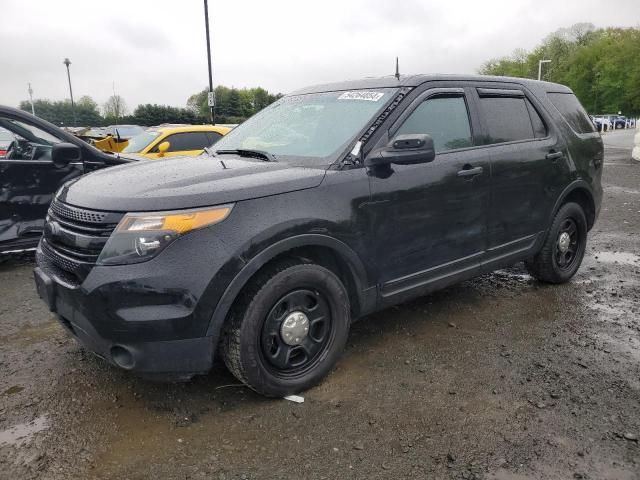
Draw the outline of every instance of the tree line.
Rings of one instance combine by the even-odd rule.
[[[567,28],[560,29],[546,37],[536,48],[529,52],[522,49],[515,50],[511,56],[489,60],[479,70],[480,74],[533,78],[537,78],[539,64],[539,60],[551,60],[543,65],[542,79],[567,85],[573,90],[587,111],[593,114],[622,112],[626,116],[640,116],[640,28],[611,28],[597,29],[590,23],[580,23]]]
[[[138,105],[130,114],[124,99],[118,95],[113,95],[100,107],[90,96],[84,96],[75,102],[75,108],[72,107],[70,100],[54,101],[43,99],[34,100],[33,105],[36,115],[59,126],[103,126],[117,124],[133,124],[145,126],[158,125],[164,123],[204,124],[210,121],[210,112],[207,102],[208,88],[189,96],[185,107],[176,107],[154,104]],[[281,97],[283,94],[273,94],[260,87],[239,89],[220,86],[215,88],[216,97],[215,116],[216,123],[240,123]],[[20,109],[31,112],[32,106],[30,100],[24,100],[19,105]]]

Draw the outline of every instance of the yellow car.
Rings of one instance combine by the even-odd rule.
[[[213,145],[224,135],[229,132],[231,128],[219,126],[203,125],[191,125],[187,126],[163,126],[150,128],[128,140],[128,145],[120,152],[124,154],[134,154],[151,159],[166,158],[176,156],[196,156],[202,153],[205,147]]]

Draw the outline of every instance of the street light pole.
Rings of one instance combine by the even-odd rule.
[[[75,106],[73,97],[72,88],[70,77],[70,72],[69,67],[71,63],[69,59],[65,58],[63,62],[67,69],[68,79],[70,94],[72,109],[73,118],[74,126],[77,126],[76,117]]]
[[[538,79],[539,81],[541,80],[542,72],[542,64],[545,63],[549,63],[552,61],[550,60],[540,60],[539,63],[538,75]]]
[[[28,94],[29,92],[31,106],[32,114],[33,115],[35,116],[35,110],[33,100],[33,90],[31,86],[31,83],[28,83]]]
[[[213,93],[212,68],[210,38],[209,27],[208,0],[204,0],[205,26],[206,33],[207,51],[208,70],[209,76],[209,98]],[[208,101],[210,108],[210,120],[212,124],[215,124],[215,119],[214,104],[213,106],[209,100]]]

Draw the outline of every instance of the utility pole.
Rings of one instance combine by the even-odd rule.
[[[542,64],[545,63],[549,63],[552,61],[550,60],[540,60],[539,63],[538,75],[538,79],[539,81],[541,80],[542,72]]]
[[[212,72],[211,51],[210,40],[209,25],[208,4],[208,0],[204,0],[205,26],[206,33],[207,53],[208,68],[209,78],[209,85],[208,104],[210,108],[210,120],[212,124],[215,124],[215,111],[214,113],[215,105],[215,95],[213,89]]]
[[[68,79],[70,94],[72,109],[73,118],[74,126],[77,126],[76,117],[75,106],[73,97],[72,88],[70,77],[70,72],[69,67],[71,63],[69,59],[65,58],[63,62],[67,69]]]
[[[35,111],[33,99],[33,90],[31,86],[31,84],[29,81],[28,86],[28,94],[29,92],[31,106],[32,114],[33,115],[35,116]]]

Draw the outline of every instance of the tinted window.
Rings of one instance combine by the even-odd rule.
[[[527,100],[526,101],[535,136],[535,138],[543,138],[547,136],[547,129],[541,117],[533,105]]]
[[[486,144],[491,144],[530,139],[535,138],[529,112],[524,97],[480,97],[481,107],[488,133],[488,138],[484,140]]]
[[[171,135],[164,140],[170,142],[170,147],[167,152],[195,150],[202,150],[209,145],[209,140],[205,132],[192,132],[188,133],[179,133]]]
[[[206,132],[206,134],[208,138],[208,145],[206,146],[210,146],[216,143],[223,136],[219,133],[215,132]]]
[[[397,131],[395,135],[408,134],[429,134],[433,139],[436,152],[439,152],[472,146],[472,139],[469,119],[465,101],[462,96],[456,97],[439,97],[428,99],[416,108]]]
[[[595,131],[594,125],[592,124],[583,108],[574,94],[566,93],[548,93],[548,97],[574,131],[578,133],[590,133]]]

